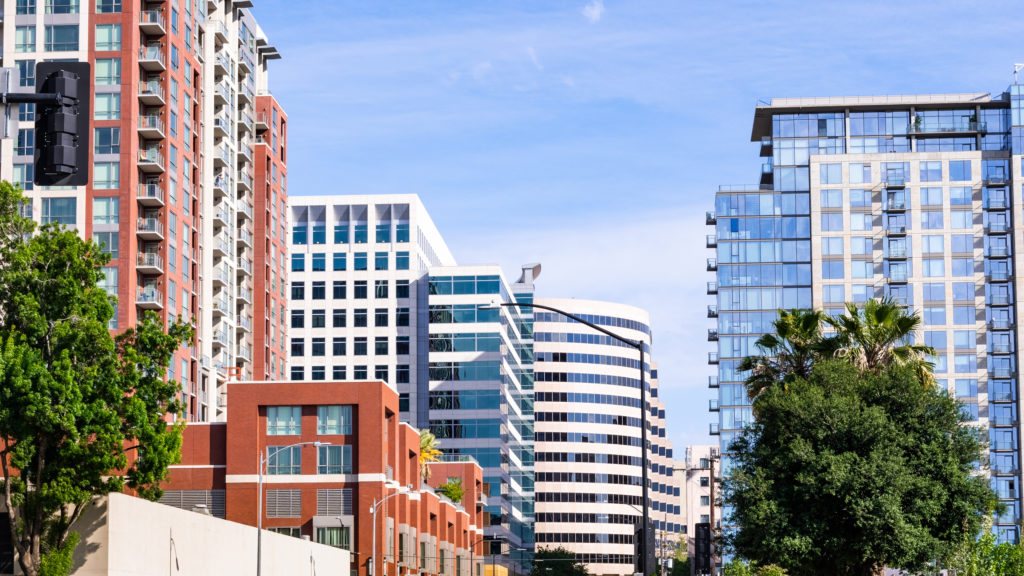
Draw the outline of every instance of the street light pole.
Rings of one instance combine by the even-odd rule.
[[[386,501],[393,497],[401,495],[409,495],[411,500],[419,500],[421,490],[414,490],[410,487],[406,490],[400,491],[386,496],[379,501],[376,501],[371,505],[370,512],[372,516],[372,547],[370,575],[377,576],[376,565],[376,539],[377,533],[376,516],[379,509]]]
[[[303,442],[295,443],[285,446],[277,446],[273,451],[264,455],[262,449],[259,453],[258,478],[258,500],[257,513],[258,517],[257,546],[257,560],[256,575],[260,576],[261,572],[262,554],[261,555],[262,541],[262,521],[263,481],[263,471],[265,466],[269,464],[269,460],[283,450],[298,446],[313,445],[317,447],[331,444],[327,442],[313,441],[315,442]]]
[[[642,416],[641,421],[642,498],[641,555],[640,563],[641,571],[644,576],[649,576],[648,555],[649,518],[648,485],[649,461],[647,451],[647,434],[649,411],[647,404],[646,381],[644,365],[645,359],[644,342],[640,340],[633,340],[622,337],[604,328],[565,311],[552,307],[535,303],[501,302],[492,302],[491,306],[482,306],[486,308],[507,307],[541,309],[556,313],[585,325],[606,335],[617,341],[637,349],[639,353],[640,391],[641,396],[640,400]]]

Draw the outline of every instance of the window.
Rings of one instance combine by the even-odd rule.
[[[94,154],[120,154],[120,128],[116,127],[98,127],[94,129]]]
[[[954,330],[954,347],[958,349],[975,348],[977,344],[977,332],[974,330]]]
[[[121,33],[122,29],[120,24],[97,24],[95,31],[96,36],[95,41],[95,49],[98,51],[117,51],[121,49]]]
[[[921,213],[921,224],[923,229],[943,229],[943,213],[940,211],[926,211]]]
[[[347,371],[345,366],[334,366],[332,369],[332,378],[335,380],[347,380]]]
[[[347,264],[347,253],[334,253],[332,258],[333,264],[333,270],[338,271],[342,271],[346,270]]]
[[[332,405],[334,406],[318,406],[318,434],[328,435],[326,434],[345,435],[352,434],[352,406]]]
[[[851,254],[858,255],[871,255],[873,252],[873,242],[871,238],[865,237],[855,237],[851,237]]]
[[[15,52],[31,52],[36,50],[36,28],[33,26],[17,26],[15,30]]]
[[[111,260],[118,258],[119,253],[118,232],[93,232],[93,240],[96,244],[101,246],[102,251],[110,256]]]
[[[267,530],[277,533],[296,538],[301,538],[301,527],[272,527]]]
[[[94,115],[95,120],[116,120],[120,119],[121,103],[120,93],[98,93],[94,95],[94,100],[96,108]]]
[[[850,229],[858,231],[868,231],[872,230],[872,215],[863,213],[854,213],[850,215]]]
[[[973,282],[953,282],[952,284],[953,300],[974,300],[975,296],[975,286]]]
[[[368,375],[367,366],[363,365],[357,365],[353,367],[353,380],[366,380]]]
[[[368,292],[367,281],[355,281],[354,284],[354,294],[353,292],[354,299],[366,299],[368,296]]]
[[[386,243],[390,242],[390,222],[386,223],[380,223],[376,225],[376,230],[375,241],[378,243]]]
[[[326,226],[323,224],[314,224],[312,230],[312,244],[326,244]]]
[[[34,165],[30,164],[17,163],[13,165],[13,172],[12,179],[14,183],[20,184],[23,190],[31,190],[34,188],[33,179]],[[27,216],[31,216],[30,212]]]
[[[972,276],[974,272],[974,260],[971,258],[953,258],[951,262],[951,270],[952,276],[960,277],[967,276]]]
[[[45,51],[75,51],[79,49],[79,27],[76,25],[45,25],[45,43],[44,47]]]
[[[267,475],[301,474],[301,446],[277,446],[271,445],[267,447]]]
[[[949,161],[949,181],[971,181],[971,161]]]
[[[971,187],[950,187],[950,205],[970,205],[972,202],[972,191]]]
[[[367,270],[367,253],[363,252],[356,252],[354,255],[354,270]]]
[[[953,253],[971,253],[974,249],[974,237],[970,234],[953,234],[951,237],[951,247]]]
[[[304,348],[305,338],[291,338],[291,357],[300,357],[304,356]]]
[[[359,244],[363,244],[367,243],[367,236],[368,232],[366,223],[357,223],[354,227],[354,243]]]
[[[942,162],[938,161],[932,161],[928,162],[921,162],[920,165],[920,182],[934,182],[942,180]]]
[[[375,298],[388,298],[388,280],[376,280],[374,284],[375,290]]]
[[[396,291],[396,298],[409,298],[409,280],[396,280],[395,293]]]
[[[837,163],[833,164],[824,164],[820,165],[820,184],[838,184],[842,183],[842,165]]]
[[[955,379],[955,395],[958,397],[978,397],[978,381],[975,379]]]
[[[339,244],[347,244],[349,241],[349,228],[347,224],[339,224],[334,227],[334,243]]]
[[[122,4],[121,0],[97,0],[97,13],[120,13],[122,9]]]
[[[946,311],[945,307],[925,307],[924,309],[923,320],[925,325],[944,325],[946,322]]]
[[[36,13],[36,0],[17,0],[16,5],[16,15],[30,15]]]
[[[974,354],[956,354],[954,357],[954,371],[957,373],[973,373],[977,371],[977,356]]]
[[[318,452],[318,463],[317,474],[336,474],[349,473],[352,471],[351,460],[351,445],[331,445],[329,446],[320,446]]]
[[[104,85],[121,85],[121,58],[97,58],[95,61],[95,83],[97,86]]]
[[[861,303],[866,302],[874,296],[874,291],[872,286],[861,284],[855,284],[851,286],[851,298],[854,302]]]
[[[409,270],[410,263],[409,262],[409,252],[397,252],[396,255],[395,270]]]
[[[976,323],[976,311],[974,306],[953,306],[953,323],[959,325],[965,325],[969,324],[972,325]],[[943,324],[944,323],[944,316],[943,319]]]
[[[410,368],[408,364],[400,364],[396,366],[396,383],[406,384],[410,382]]]
[[[922,260],[923,275],[926,277],[940,277],[944,276],[944,259],[940,258],[936,259],[926,259],[928,258]]]
[[[332,297],[335,299],[345,299],[347,296],[347,285],[345,281],[334,281],[332,288]]]
[[[29,156],[33,155],[34,147],[34,129],[23,129],[18,129],[15,150],[15,155]]]
[[[292,254],[291,259],[291,271],[295,272],[298,271],[305,271],[305,254],[299,254]]]
[[[300,381],[305,379],[304,367],[300,366],[292,366],[291,369],[291,379],[294,381]]]
[[[301,406],[269,406],[267,409],[267,435],[301,435]]]
[[[291,310],[291,328],[303,328],[304,326],[305,310]]]
[[[943,188],[921,188],[921,204],[924,206],[941,206],[943,203]]]
[[[332,356],[342,356],[346,355],[346,338],[342,337],[334,337],[332,340]]]
[[[409,354],[410,346],[410,336],[396,336],[395,350],[396,354],[401,355],[405,355]]]
[[[326,376],[325,366],[313,366],[311,369],[311,380],[317,381],[321,381],[325,380]]]
[[[93,188],[99,190],[119,189],[119,162],[95,162],[93,170]]]
[[[822,261],[822,277],[825,279],[844,279],[844,263],[841,261]]]
[[[78,0],[46,0],[45,6],[46,8],[46,14],[75,14],[79,13],[79,4]]]
[[[870,190],[856,189],[850,189],[850,206],[855,207],[871,207],[872,203],[871,192]]]
[[[952,229],[970,229],[973,225],[973,216],[971,211],[967,210],[951,210],[950,214],[951,226]]]
[[[381,366],[377,365],[379,366],[375,366],[374,373],[375,374],[374,378],[381,381],[385,382],[389,382],[388,373],[388,366]]]
[[[326,271],[326,255],[323,253],[313,253],[312,256],[312,266],[311,268],[313,272]]]
[[[388,337],[384,336],[379,336],[375,338],[375,346],[374,355],[388,355]]]
[[[292,282],[291,287],[291,298],[296,301],[304,299],[305,282]]]
[[[843,206],[842,197],[842,190],[837,190],[825,189],[820,192],[821,198],[821,208],[840,208]]]
[[[375,327],[384,327],[388,326],[388,310],[385,308],[376,308],[375,311]]]
[[[839,231],[843,230],[843,221],[842,214],[838,213],[823,213],[821,216],[821,229],[823,232],[828,231]]]
[[[346,327],[346,310],[342,309],[334,309],[332,312],[332,327],[338,328],[341,327],[341,328]]]
[[[355,309],[353,316],[353,327],[367,327],[367,320],[368,318],[367,309]]]
[[[366,337],[355,337],[354,339],[353,354],[357,356],[366,356],[368,352],[368,345]]]
[[[827,285],[823,287],[823,300],[827,303],[841,303],[845,302],[844,287],[841,285]]]
[[[403,327],[409,326],[409,308],[398,308],[396,311],[396,326]]]
[[[940,282],[941,283],[926,283],[923,285],[924,301],[945,301],[945,284]]]
[[[312,300],[324,300],[326,297],[326,290],[324,281],[313,281],[312,284]]]
[[[31,60],[17,60],[15,61],[19,74],[19,85],[24,87],[26,86],[31,87],[35,87],[35,61]],[[34,104],[22,104],[19,106],[31,106],[32,116],[34,117]],[[33,118],[28,118],[22,117],[18,120],[32,120]]]
[[[326,326],[325,315],[325,309],[314,309],[311,313],[311,328],[322,328]]]
[[[73,226],[76,224],[77,208],[76,199],[72,197],[70,198],[42,198],[42,208],[41,223],[46,224],[51,222],[55,222],[67,226]]]
[[[396,226],[396,242],[401,243],[409,243],[409,223],[397,223]]]
[[[350,527],[317,527],[316,542],[326,545],[347,550],[350,550]]]
[[[321,337],[315,337],[311,339],[311,355],[315,357],[319,356],[320,357],[325,356],[325,338]]]
[[[375,261],[374,270],[388,270],[388,252],[375,252]]]
[[[295,225],[292,229],[292,243],[296,245],[307,245],[307,225]]]

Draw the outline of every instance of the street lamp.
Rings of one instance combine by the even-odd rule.
[[[563,310],[540,304],[523,302],[494,302],[489,305],[481,306],[481,309],[496,309],[500,307],[507,307],[541,309],[556,313],[585,325],[606,335],[617,341],[634,348],[639,352],[640,391],[641,395],[641,438],[642,484],[642,505],[641,548],[642,552],[640,562],[641,571],[645,576],[649,574],[648,557],[647,553],[649,524],[648,501],[648,477],[649,461],[647,451],[647,433],[649,410],[647,406],[645,372],[644,368],[645,354],[643,341],[624,338],[604,328]]]
[[[373,532],[370,571],[370,576],[376,576],[376,538],[377,534],[376,515],[379,507],[392,497],[405,494],[409,496],[411,501],[419,501],[422,490],[413,490],[410,484],[406,489],[386,496],[379,501],[374,501],[370,508],[370,512],[372,516],[372,528]]]
[[[260,576],[262,559],[261,552],[262,529],[263,474],[265,466],[269,465],[269,460],[283,450],[298,446],[313,445],[317,447],[331,444],[327,442],[313,441],[315,442],[300,442],[285,446],[275,446],[272,452],[268,451],[264,456],[262,449],[259,454],[258,477],[258,505],[257,509],[258,517],[257,561],[256,574]]]

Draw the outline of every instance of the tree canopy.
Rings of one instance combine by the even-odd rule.
[[[437,491],[445,496],[453,502],[457,504],[462,502],[465,492],[465,491],[461,477],[451,477],[443,484],[437,487]]]
[[[114,302],[98,284],[108,258],[94,243],[52,223],[33,231],[33,224],[19,215],[20,193],[7,183],[0,183],[0,311],[0,463],[4,501],[9,511],[12,539],[23,572],[28,575],[65,573],[77,538],[72,532],[74,522],[93,498],[128,486],[147,499],[160,497],[159,482],[165,478],[168,465],[180,458],[181,426],[168,426],[167,419],[178,413],[176,382],[164,380],[165,369],[175,349],[191,339],[191,328],[178,322],[166,330],[156,315],[146,315],[135,327],[114,338],[108,329]]]
[[[530,576],[590,576],[586,566],[577,559],[575,553],[563,547],[539,548],[535,551]]]
[[[907,335],[917,326],[911,315],[891,302],[878,302],[863,307],[849,306],[846,317],[824,320],[837,331],[831,336],[800,336],[799,344],[812,350],[792,369],[783,366],[769,378],[752,373],[754,420],[729,448],[733,462],[724,484],[724,501],[732,510],[725,541],[737,554],[761,565],[776,564],[793,576],[825,574],[870,576],[887,566],[916,571],[949,554],[959,542],[978,534],[984,517],[996,507],[996,498],[983,477],[974,473],[974,465],[983,460],[978,429],[969,425],[959,403],[921,374],[929,369],[923,347],[909,347]],[[789,329],[794,314],[780,315],[780,324]],[[765,360],[751,359],[746,365],[767,365]],[[793,345],[768,350],[792,351]]]

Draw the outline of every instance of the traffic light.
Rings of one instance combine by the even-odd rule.
[[[646,546],[644,543],[642,525],[642,521],[634,523],[634,574],[643,574],[643,559],[645,555],[647,562],[646,564],[648,572],[653,573],[657,571],[657,567],[655,555],[655,531],[653,526],[653,522],[649,521],[647,533],[647,537]]]
[[[78,186],[87,184],[89,173],[90,68],[88,62],[38,62],[36,69],[36,106],[34,168],[34,183],[38,185]]]
[[[699,575],[704,574],[711,574],[712,550],[711,523],[698,523],[695,525],[694,544],[695,548],[694,557],[694,572]]]

